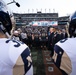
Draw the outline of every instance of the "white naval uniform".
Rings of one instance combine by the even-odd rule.
[[[70,74],[71,75],[75,75],[76,73],[76,38],[69,38],[66,40],[63,39],[62,41],[64,42],[59,42],[55,44],[60,47],[60,49],[61,47],[63,51],[64,50],[66,54],[67,54],[71,61],[72,70]],[[66,63],[66,62],[65,61],[65,63]]]
[[[24,44],[18,43],[14,41],[15,42],[11,41],[7,41],[8,39],[4,38],[0,39],[0,75],[13,75],[13,67],[14,67],[16,63],[18,58],[21,54],[28,46]],[[7,42],[6,44],[6,40]],[[27,73],[26,75],[28,75]],[[32,74],[31,73],[31,75],[32,75]]]

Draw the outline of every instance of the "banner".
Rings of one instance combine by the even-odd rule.
[[[56,21],[31,21],[33,22],[29,23],[29,26],[31,24],[33,26],[57,26],[58,24],[58,22]]]

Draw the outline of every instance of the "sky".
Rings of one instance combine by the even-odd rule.
[[[16,3],[9,4],[8,6],[11,10],[12,12],[17,13],[37,13],[37,11],[41,11],[43,13],[54,13],[54,12],[59,14],[59,17],[63,16],[67,16],[73,13],[74,11],[75,13],[76,7],[76,0],[15,0],[17,2],[20,4],[20,7],[18,7],[14,4]],[[8,3],[14,0],[5,0],[3,0],[7,3]]]

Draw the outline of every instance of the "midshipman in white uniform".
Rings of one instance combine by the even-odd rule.
[[[7,7],[5,3],[1,0],[0,1],[0,75],[33,75],[33,69],[31,55],[29,47],[25,44],[17,40],[10,39],[12,38],[12,36],[15,26],[15,23],[14,18],[12,14],[9,14],[8,8]],[[11,30],[12,28],[12,32]]]
[[[54,57],[53,55],[54,62],[57,67],[62,73],[62,75],[76,75],[76,12],[70,17],[69,26],[69,30],[70,38],[68,38],[61,40],[57,43],[55,44],[54,51]]]

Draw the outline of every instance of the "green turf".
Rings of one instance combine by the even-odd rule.
[[[43,59],[42,50],[41,50],[37,48],[33,47],[32,49],[31,47],[31,52],[32,56],[33,66],[34,68],[33,69],[34,75],[45,75],[45,69]]]

